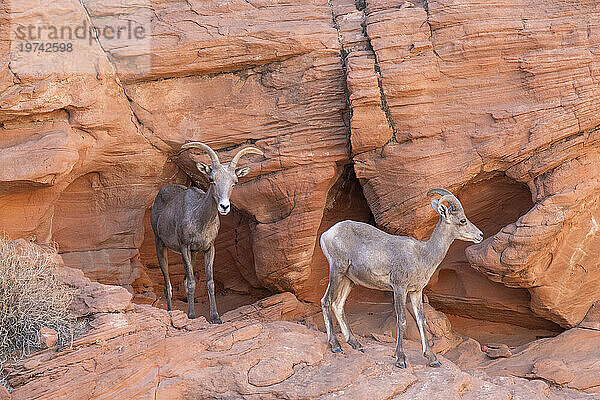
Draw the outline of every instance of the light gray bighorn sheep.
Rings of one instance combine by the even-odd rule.
[[[430,200],[433,209],[440,214],[440,219],[428,241],[422,242],[410,237],[391,235],[369,224],[348,220],[337,223],[320,236],[320,246],[329,263],[329,284],[321,303],[330,346],[333,352],[342,352],[341,346],[334,333],[331,312],[332,307],[346,341],[352,348],[362,351],[362,347],[350,329],[344,311],[344,304],[353,285],[359,285],[374,289],[393,292],[398,331],[395,354],[397,367],[406,368],[406,359],[402,344],[403,331],[406,323],[405,313],[407,293],[410,297],[421,338],[423,353],[428,360],[429,366],[436,367],[441,365],[428,343],[425,328],[425,318],[423,307],[422,291],[436,269],[444,258],[452,242],[457,239],[478,243],[483,240],[483,233],[466,218],[462,205],[456,197],[446,189],[433,188],[426,195],[440,194],[442,198]]]
[[[220,223],[218,214],[225,215],[230,211],[230,195],[239,178],[248,174],[249,167],[236,168],[238,162],[243,155],[252,153],[263,155],[262,151],[253,147],[243,148],[236,154],[228,165],[221,164],[216,153],[206,144],[199,142],[191,142],[183,145],[180,151],[192,148],[203,149],[210,157],[213,165],[209,166],[201,162],[196,163],[197,169],[208,177],[210,184],[207,192],[195,187],[187,188],[181,185],[170,184],[161,188],[154,201],[151,212],[151,225],[154,232],[157,257],[164,278],[165,294],[168,310],[171,310],[172,289],[168,271],[167,248],[176,252],[181,253],[185,269],[185,277],[184,282],[187,295],[189,318],[195,318],[194,303],[195,282],[193,268],[196,252],[203,252],[208,293],[210,305],[210,323],[221,323],[215,301],[213,276],[214,242],[219,230]]]

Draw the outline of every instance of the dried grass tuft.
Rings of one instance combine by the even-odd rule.
[[[54,329],[58,334],[59,346],[72,341],[77,319],[70,314],[69,307],[74,294],[73,289],[62,283],[57,276],[56,249],[45,248],[26,241],[10,242],[5,238],[0,237],[0,367],[6,361],[40,349],[38,337],[39,330],[44,326]]]

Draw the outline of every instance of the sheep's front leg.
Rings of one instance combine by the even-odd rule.
[[[393,288],[394,292],[394,303],[397,319],[397,340],[395,353],[396,359],[395,365],[400,368],[406,368],[406,357],[402,346],[402,342],[404,331],[406,324],[406,302],[407,288],[396,286]]]
[[[214,291],[213,264],[215,253],[214,244],[211,244],[210,248],[204,253],[205,261],[205,265],[206,283],[209,297],[210,311],[210,322],[214,324],[221,324],[222,322],[218,313],[216,303]]]
[[[427,333],[425,328],[426,320],[423,307],[422,294],[422,290],[417,292],[412,292],[409,294],[416,321],[419,329],[421,338],[423,354],[429,361],[428,365],[432,367],[437,367],[441,366],[441,364],[434,352],[432,350],[427,339]]]
[[[167,310],[172,311],[172,287],[170,282],[168,262],[167,249],[162,241],[158,236],[155,236],[155,244],[157,256],[159,263],[160,268],[163,275],[164,281],[164,292],[167,303]]]
[[[184,283],[186,291],[188,304],[188,317],[191,319],[195,318],[194,304],[194,300],[195,288],[196,284],[194,276],[193,265],[191,253],[189,247],[184,247],[181,249],[181,253],[184,265],[186,275],[184,279]]]

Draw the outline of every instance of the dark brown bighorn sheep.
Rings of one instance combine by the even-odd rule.
[[[208,293],[210,305],[210,323],[221,323],[215,302],[213,274],[214,244],[220,225],[218,214],[226,215],[230,210],[230,194],[239,177],[247,175],[250,167],[236,168],[238,162],[244,154],[263,154],[262,150],[252,147],[243,148],[236,154],[228,165],[221,164],[216,153],[206,144],[199,142],[191,142],[183,145],[180,151],[192,148],[203,149],[210,157],[213,165],[209,166],[201,162],[196,163],[198,170],[208,177],[210,184],[207,192],[195,187],[186,188],[185,186],[171,184],[161,188],[154,201],[151,212],[151,224],[154,232],[157,256],[164,279],[167,307],[170,311],[172,291],[168,271],[167,248],[182,254],[186,275],[184,281],[188,304],[188,318],[195,318],[194,303],[195,282],[193,268],[196,252],[203,252]]]
[[[422,291],[436,269],[444,258],[452,242],[457,239],[478,243],[483,240],[483,233],[466,218],[462,205],[452,193],[445,189],[434,188],[430,190],[427,195],[440,194],[440,199],[431,198],[432,208],[440,214],[440,219],[429,240],[424,242],[409,237],[392,235],[365,223],[347,220],[338,223],[322,234],[320,238],[320,246],[329,263],[329,284],[321,302],[329,343],[333,352],[342,352],[341,346],[334,333],[331,312],[332,308],[347,343],[355,349],[362,351],[362,347],[351,331],[344,312],[344,304],[353,285],[359,285],[378,290],[393,291],[398,331],[395,354],[397,367],[406,368],[406,359],[402,346],[403,330],[406,324],[405,311],[407,293],[410,297],[421,338],[423,353],[433,368],[441,365],[428,343],[425,328],[425,319],[422,300]]]

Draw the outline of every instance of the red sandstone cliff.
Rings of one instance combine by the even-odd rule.
[[[571,327],[580,322],[593,302],[599,299],[600,187],[597,176],[600,166],[600,11],[595,1],[476,2],[461,0],[431,0],[427,2],[334,0],[197,2],[193,1],[152,1],[150,7],[109,1],[37,0],[0,4],[0,165],[0,229],[12,237],[35,237],[38,242],[57,242],[66,264],[79,268],[94,281],[125,286],[142,303],[162,295],[162,279],[156,265],[147,212],[159,187],[170,182],[189,183],[188,175],[201,182],[190,166],[190,155],[175,155],[181,143],[200,139],[217,149],[224,160],[248,142],[264,150],[265,158],[247,158],[252,171],[233,192],[234,214],[223,219],[215,263],[217,286],[243,294],[261,288],[292,291],[304,300],[316,301],[325,290],[327,267],[316,241],[319,234],[340,219],[370,220],[389,232],[427,237],[436,220],[424,194],[430,187],[443,186],[458,194],[471,220],[490,238],[477,246],[456,243],[428,288],[430,303],[448,313],[535,328]],[[125,45],[102,37],[85,45],[85,52],[50,53],[33,57],[15,50],[10,28],[41,21],[63,26],[133,20],[147,25],[150,39]],[[181,281],[181,267],[172,267],[174,287]]]

